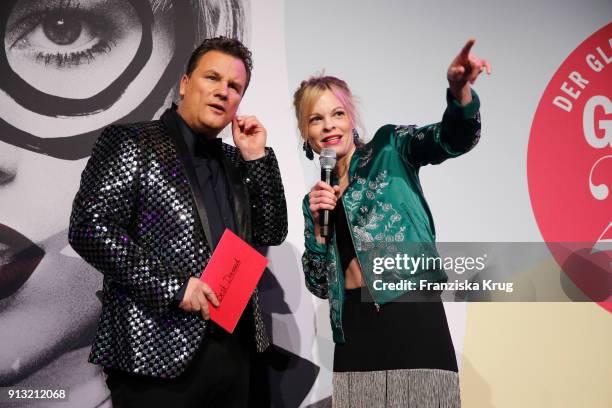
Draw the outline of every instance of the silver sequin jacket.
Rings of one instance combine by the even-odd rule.
[[[182,373],[204,339],[206,323],[198,313],[185,313],[172,300],[182,284],[190,277],[199,277],[211,254],[208,223],[192,165],[173,113],[167,110],[160,120],[129,125],[113,125],[104,129],[82,174],[80,188],[74,200],[69,229],[69,242],[79,255],[104,274],[102,310],[89,361],[104,366],[149,376],[173,378]],[[287,234],[286,205],[281,177],[273,150],[266,147],[266,157],[252,161],[244,161],[235,147],[223,143],[223,164],[233,195],[232,202],[238,235],[255,246],[279,245]],[[269,344],[255,290],[251,300],[254,317],[257,350],[263,351]]]

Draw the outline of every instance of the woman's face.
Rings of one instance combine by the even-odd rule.
[[[310,145],[315,152],[320,153],[323,148],[333,148],[336,152],[336,157],[339,159],[350,153],[355,148],[352,132],[353,127],[352,121],[343,105],[331,90],[326,90],[321,95],[314,105],[312,110],[308,116],[308,133],[307,138]]]

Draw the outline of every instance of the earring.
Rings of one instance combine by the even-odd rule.
[[[305,141],[304,141],[303,145],[303,149],[307,158],[310,160],[313,160],[314,158],[314,154],[312,149],[310,145]]]
[[[352,133],[354,141],[355,144],[359,144],[360,140],[359,138],[359,134],[356,128],[353,128]]]

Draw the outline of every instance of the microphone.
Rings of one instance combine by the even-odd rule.
[[[331,185],[331,174],[336,162],[336,151],[332,148],[323,148],[319,155],[321,171],[321,180]],[[320,233],[322,237],[329,237],[330,233],[330,210],[320,210],[319,217]]]

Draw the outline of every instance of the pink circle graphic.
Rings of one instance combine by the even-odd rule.
[[[591,35],[566,58],[548,84],[540,100],[532,125],[528,147],[527,168],[529,190],[532,207],[539,229],[559,265],[570,278],[589,298],[600,301],[601,306],[612,312],[612,205],[612,22]]]

